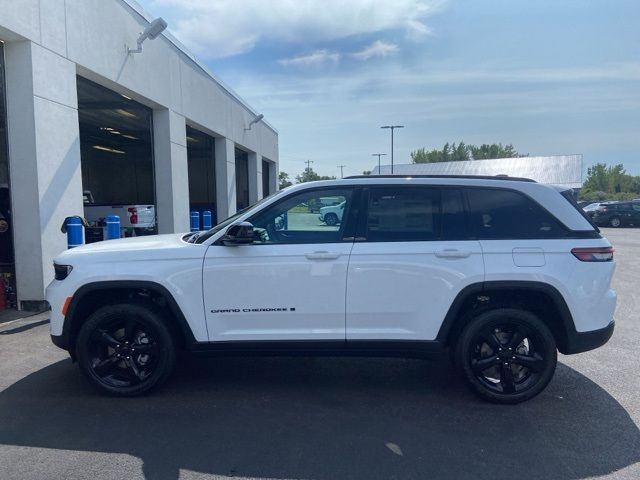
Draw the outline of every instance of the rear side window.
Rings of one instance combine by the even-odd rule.
[[[482,239],[533,239],[556,238],[566,236],[566,232],[554,217],[536,203],[521,193],[509,190],[499,189],[470,188],[466,189],[470,213],[470,225],[477,238]]]
[[[391,241],[422,241],[435,240],[439,238],[440,212],[440,191],[436,188],[372,188],[369,193],[366,235],[368,241],[378,242]]]

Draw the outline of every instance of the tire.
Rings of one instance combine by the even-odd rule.
[[[621,226],[621,221],[619,217],[612,217],[609,221],[609,225],[614,228],[622,227]]]
[[[455,354],[456,364],[461,371],[469,388],[483,399],[500,404],[515,404],[531,399],[545,389],[554,374],[557,362],[557,351],[554,336],[544,322],[531,312],[517,309],[504,308],[487,311],[475,317],[464,327],[457,342]]]
[[[138,304],[125,303],[102,307],[92,314],[81,327],[75,345],[78,362],[81,370],[94,386],[104,393],[115,396],[135,396],[140,395],[159,385],[167,379],[173,369],[175,361],[175,344],[170,331],[161,314],[151,307]]]
[[[327,226],[336,226],[338,222],[338,218],[336,214],[334,213],[328,213],[324,216],[324,220]]]

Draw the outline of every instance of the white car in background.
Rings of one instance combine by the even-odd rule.
[[[342,219],[346,202],[345,200],[339,204],[320,208],[319,220],[323,222],[329,226],[334,226],[342,222]]]

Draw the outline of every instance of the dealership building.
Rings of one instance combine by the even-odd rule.
[[[60,230],[66,216],[84,216],[88,197],[96,205],[154,205],[156,215],[155,230],[160,233],[189,231],[189,211],[212,210],[214,219],[221,220],[277,189],[278,155],[278,133],[262,116],[219,80],[166,30],[145,40],[136,54],[137,41],[153,19],[132,0],[0,0],[0,225],[0,271],[7,286],[15,290],[18,307],[30,309],[43,307],[44,289],[53,276],[52,259],[66,248],[66,237]]]

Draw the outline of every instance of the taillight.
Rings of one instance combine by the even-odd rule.
[[[571,251],[572,254],[581,261],[590,262],[603,262],[612,261],[613,259],[614,248],[610,246],[608,247],[597,247],[577,248],[573,248]]]
[[[130,217],[130,219],[129,219],[131,224],[137,224],[138,222],[137,208],[133,207],[127,209]]]

